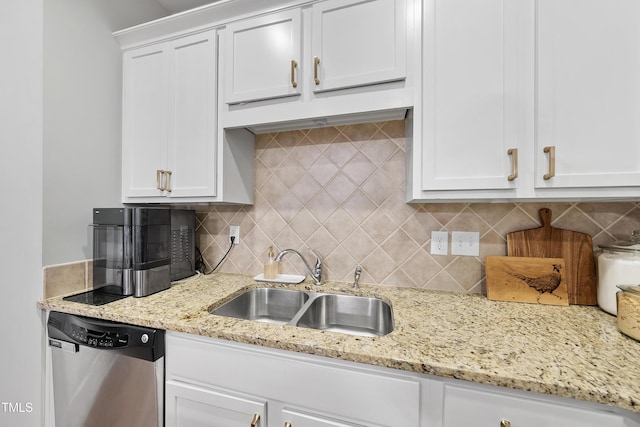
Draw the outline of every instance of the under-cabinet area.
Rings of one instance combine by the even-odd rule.
[[[426,427],[497,426],[537,427],[546,426],[589,427],[638,427],[637,422],[598,406],[529,393],[519,393],[512,390],[438,378],[280,350],[271,349],[181,333],[167,333],[166,426],[194,426],[221,425],[228,427],[255,426],[316,427],[329,426],[352,427],[384,427],[421,426]]]

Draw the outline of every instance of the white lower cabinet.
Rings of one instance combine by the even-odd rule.
[[[253,427],[557,427],[640,427],[640,415],[598,404],[474,383],[447,379],[293,352],[168,331],[166,338],[166,426]]]
[[[532,398],[517,397],[511,394],[468,387],[459,385],[445,384],[443,390],[444,398],[442,427],[461,427],[465,426],[484,427],[553,427],[557,426],[568,427],[625,427],[636,424],[626,424],[623,416],[603,411],[596,411],[590,408],[558,404]]]
[[[356,424],[349,422],[345,422],[340,420],[330,419],[320,415],[302,412],[290,409],[284,409],[282,412],[282,420],[279,426],[292,427],[364,427],[371,424]]]
[[[243,396],[232,395],[227,393],[176,381],[168,381],[165,388],[166,400],[165,417],[167,426],[200,427],[210,427],[214,426],[225,427],[231,427],[264,426],[259,422],[266,419],[267,404],[265,400]]]
[[[203,417],[208,419],[208,426],[225,427],[240,425],[250,427],[253,414],[262,414],[255,427],[277,426],[304,427],[399,427],[423,425],[420,420],[421,383],[419,378],[399,372],[302,354],[177,333],[167,333],[166,368],[167,387],[166,396],[166,427],[200,425],[196,422]],[[233,424],[237,420],[244,420],[244,424]]]

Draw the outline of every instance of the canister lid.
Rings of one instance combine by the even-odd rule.
[[[637,295],[640,296],[640,285],[617,285],[617,287],[623,291],[632,293]]]
[[[617,241],[613,243],[605,245],[598,245],[601,249],[627,252],[640,253],[640,230],[634,230],[631,234],[631,238],[628,240],[623,240]]]

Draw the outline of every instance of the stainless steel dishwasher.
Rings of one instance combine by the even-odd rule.
[[[54,408],[56,427],[104,426],[161,427],[164,423],[164,331],[61,313],[51,312],[47,321],[48,341],[51,352]]]

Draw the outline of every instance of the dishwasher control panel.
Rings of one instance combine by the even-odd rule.
[[[80,342],[92,347],[110,348],[126,347],[129,341],[129,336],[120,332],[106,331],[97,331],[85,328],[78,325],[70,325],[70,330],[68,334],[70,337]]]
[[[82,347],[88,347],[98,350],[107,350],[121,355],[149,361],[155,361],[164,356],[164,331],[156,329],[134,325],[122,324],[107,320],[86,317],[51,311],[48,316],[47,329],[50,347],[65,348],[78,352],[82,351]]]

